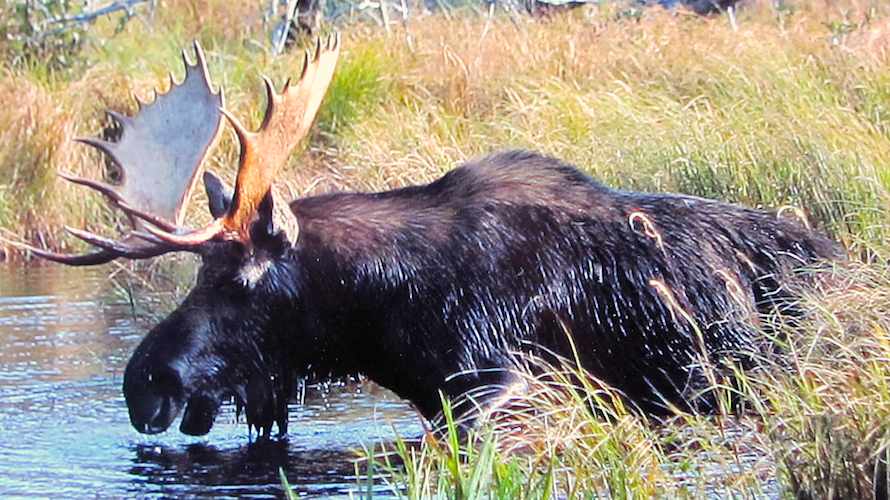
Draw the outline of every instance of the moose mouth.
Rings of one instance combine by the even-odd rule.
[[[142,394],[141,397],[128,397],[127,402],[132,426],[141,433],[151,435],[165,432],[182,412],[180,431],[188,435],[199,436],[207,434],[211,429],[219,412],[223,398],[215,397],[209,394],[193,394],[186,399],[174,396],[154,394]]]
[[[244,414],[250,431],[257,430],[260,437],[269,435],[274,424],[278,425],[280,434],[286,433],[288,412],[287,403],[296,385],[296,375],[286,368],[258,357],[250,364],[255,368],[246,372],[234,369],[225,373],[218,373],[212,378],[198,379],[193,374],[193,366],[181,363],[168,363],[164,366],[145,362],[143,357],[133,355],[137,362],[129,364],[125,373],[123,389],[132,426],[139,432],[145,434],[158,434],[166,431],[181,414],[179,429],[184,435],[201,436],[210,432],[224,402],[234,401],[237,421]],[[143,363],[153,365],[149,368],[141,367]]]
[[[128,402],[131,422],[134,428],[141,433],[150,435],[165,432],[182,412],[179,429],[182,433],[193,436],[202,436],[208,434],[212,428],[224,402],[234,401],[237,418],[245,413],[250,429],[256,428],[261,435],[268,434],[274,420],[281,426],[281,416],[274,413],[270,414],[268,404],[271,391],[262,390],[265,397],[257,397],[256,390],[248,387],[238,387],[220,394],[206,393],[194,393],[182,399],[174,397],[144,397],[137,401]]]
[[[182,412],[182,417],[179,428],[182,433],[194,436],[206,435],[211,429],[219,412],[222,403],[220,399],[207,395],[201,394],[192,396],[184,403],[173,398],[160,397],[150,402],[143,401],[139,407],[130,407],[131,423],[136,430],[144,434],[158,434],[166,431]],[[147,403],[154,408],[146,409]]]
[[[219,399],[211,397],[207,395],[195,395],[190,398],[187,403],[180,424],[180,431],[185,434],[195,436],[199,436],[206,435],[211,429],[218,414],[221,403]]]

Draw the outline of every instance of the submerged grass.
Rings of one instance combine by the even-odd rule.
[[[510,147],[535,149],[568,160],[613,187],[642,190],[676,191],[795,213],[844,242],[857,261],[832,273],[802,301],[806,319],[794,325],[777,324],[789,362],[740,375],[742,416],[678,415],[665,421],[649,421],[621,406],[619,399],[569,360],[524,373],[519,403],[489,415],[479,428],[462,435],[446,410],[446,432],[417,445],[398,440],[386,455],[372,449],[360,477],[384,476],[396,494],[412,497],[508,498],[762,495],[804,498],[867,498],[886,484],[890,436],[890,280],[885,243],[890,235],[890,8],[883,1],[839,0],[822,2],[787,2],[778,10],[763,2],[738,13],[736,28],[725,16],[706,19],[650,9],[630,18],[605,5],[543,20],[469,14],[418,16],[388,30],[362,25],[341,26],[345,52],[308,148],[280,177],[295,196],[335,189],[383,189],[432,180],[467,158]],[[263,103],[259,74],[279,82],[299,71],[300,53],[269,56],[259,10],[254,3],[165,1],[152,20],[129,22],[119,34],[115,18],[94,24],[75,65],[64,69],[0,64],[0,235],[58,249],[78,246],[60,236],[64,223],[112,235],[121,221],[95,197],[55,179],[57,169],[97,178],[107,175],[98,155],[71,138],[98,134],[106,124],[103,108],[134,112],[133,93],[145,99],[156,88],[165,89],[168,70],[181,77],[178,52],[196,38],[204,46],[214,81],[226,89],[227,107],[248,123],[258,124]],[[209,160],[209,167],[232,179],[238,153],[228,133]],[[195,225],[207,220],[203,192],[195,195],[188,217]]]

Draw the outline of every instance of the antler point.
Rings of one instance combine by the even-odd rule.
[[[302,69],[300,77],[301,81],[304,78],[308,70],[310,63],[310,54],[308,50],[304,50],[304,60]]]
[[[104,112],[120,125],[124,127],[133,127],[133,121],[131,117],[110,109],[109,109]],[[79,141],[79,138],[74,139]]]
[[[63,179],[73,182],[72,179],[76,178],[77,177],[72,174],[70,174],[66,172],[61,171],[57,171],[55,174]]]
[[[280,96],[276,90],[273,83],[270,78],[265,75],[262,75],[261,78],[264,84],[267,96],[268,102],[267,106],[271,106],[274,101],[280,100]]]
[[[186,68],[187,72],[192,66],[188,58],[188,55],[186,49],[182,49],[181,52],[181,58]]]
[[[111,142],[91,137],[78,137],[73,139],[74,141],[89,145],[96,148],[115,159],[115,155],[116,143]]]
[[[224,108],[219,108],[220,111],[229,123],[232,125],[240,139],[244,143],[254,134],[247,130],[241,123],[234,115]]]
[[[112,186],[103,182],[85,178],[62,172],[57,172],[57,175],[72,183],[88,187],[111,199],[115,204],[119,204],[123,201],[114,186]]]

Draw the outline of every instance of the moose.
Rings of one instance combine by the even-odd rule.
[[[569,164],[534,152],[508,151],[469,161],[432,182],[380,192],[332,192],[283,202],[272,185],[277,172],[288,164],[291,151],[307,136],[334,74],[340,48],[339,35],[331,35],[307,51],[300,78],[279,90],[264,77],[267,105],[258,131],[249,130],[225,107],[221,91],[213,90],[202,49],[195,43],[195,62],[183,51],[187,75],[132,116],[108,112],[122,129],[119,140],[79,139],[105,153],[122,171],[116,183],[60,174],[64,179],[97,190],[130,221],[126,234],[116,240],[70,227],[67,231],[97,248],[86,254],[65,254],[29,247],[39,257],[74,266],[103,264],[117,258],[148,259],[172,252],[192,252],[202,259],[195,285],[179,306],[144,337],[126,367],[122,386],[133,427],[144,434],[162,433],[182,414],[180,431],[193,436],[209,432],[223,402],[233,399],[260,435],[287,431],[287,407],[299,377],[361,374],[410,401],[428,420],[441,413],[442,399],[477,394],[479,406],[491,402],[515,382],[518,354],[540,352],[571,357],[641,411],[658,414],[673,408],[711,408],[702,358],[747,367],[768,347],[758,323],[762,313],[794,307],[796,269],[845,258],[839,245],[796,221],[773,213],[686,195],[631,192],[607,188]],[[183,226],[185,208],[205,158],[227,122],[241,145],[234,190],[209,170],[202,173],[213,222],[195,230]]]

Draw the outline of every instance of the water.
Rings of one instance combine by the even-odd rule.
[[[354,462],[362,446],[392,439],[394,429],[403,436],[418,436],[421,431],[417,416],[406,403],[370,383],[336,387],[326,393],[309,388],[304,404],[291,406],[290,433],[286,440],[252,442],[245,423],[236,423],[232,406],[225,406],[211,433],[198,439],[180,434],[175,423],[168,432],[153,436],[143,436],[130,427],[121,389],[123,371],[129,356],[147,329],[134,319],[130,304],[112,290],[107,281],[108,269],[80,269],[51,266],[17,268],[0,266],[0,497],[19,496],[95,497],[226,496],[280,497],[279,469],[283,467],[294,490],[304,496],[334,496],[356,491]]]

